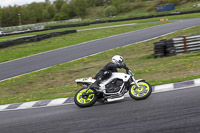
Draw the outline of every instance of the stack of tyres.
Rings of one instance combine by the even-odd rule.
[[[55,29],[65,28],[72,27],[77,27],[84,26],[88,26],[91,24],[89,23],[82,23],[78,24],[72,24],[64,25],[52,26],[46,28],[48,29],[52,29],[50,30]]]
[[[158,41],[160,42],[155,42],[154,45],[154,56],[155,58],[160,57],[168,56],[172,56],[176,55],[175,46],[174,48],[174,43],[173,39],[165,39],[163,40]]]
[[[165,54],[165,49],[166,45],[164,40],[160,40],[162,41],[156,42],[154,44],[154,56],[155,58],[159,57],[163,57],[167,54]]]
[[[172,56],[176,55],[175,46],[174,48],[174,43],[173,39],[169,39],[167,40],[166,41],[166,56]]]
[[[37,41],[36,34],[35,36],[27,37],[21,39],[24,39],[24,41],[20,43],[19,44],[27,42],[36,42]]]

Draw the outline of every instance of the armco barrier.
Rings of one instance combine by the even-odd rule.
[[[69,30],[65,31],[59,32],[54,32],[46,34],[37,35],[28,37],[25,37],[9,41],[1,42],[0,43],[0,48],[3,48],[15,45],[24,43],[29,42],[34,42],[44,40],[44,39],[56,36],[58,36],[72,33],[76,33],[78,31],[74,30]]]
[[[200,11],[200,10],[194,10],[196,11],[192,11],[178,12],[165,14],[155,15],[145,16],[137,17],[129,18],[121,19],[111,20],[101,21],[97,21],[86,23],[73,24],[63,25],[53,26],[47,27],[41,30],[33,30],[22,32],[16,33],[12,33],[8,34],[0,35],[0,37],[3,36],[8,36],[10,35],[21,34],[35,32],[44,31],[49,30],[62,28],[73,27],[85,26],[89,26],[91,24],[96,24],[105,23],[116,22],[125,21],[134,20],[145,19],[157,17],[162,17],[176,15],[180,15],[194,13],[199,13]]]
[[[196,35],[192,36],[184,37],[186,36],[182,37],[176,38],[173,39],[174,44],[173,42],[175,49],[176,53],[179,54],[177,53],[182,53],[191,51],[195,51],[200,50],[200,35]]]
[[[185,53],[187,52],[200,50],[200,35],[195,35],[191,36],[184,36],[171,39],[160,40],[159,42],[155,42],[154,45],[154,57],[157,58],[155,57],[172,56],[181,53]]]

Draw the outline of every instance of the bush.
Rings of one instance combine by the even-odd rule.
[[[148,12],[149,11],[155,11],[156,9],[156,5],[155,4],[151,4],[146,8]]]
[[[130,6],[132,10],[138,9],[144,7],[144,4],[142,2],[139,2],[135,3],[131,3]]]
[[[180,5],[180,0],[168,0],[169,3],[172,4],[176,5]]]
[[[115,15],[117,15],[117,8],[114,6],[107,6],[109,7],[105,8],[104,12],[105,16],[109,17]]]
[[[61,15],[60,14],[56,14],[54,17],[54,21],[57,21],[61,20]]]
[[[168,1],[166,0],[157,0],[155,1],[156,5],[163,5],[168,3]]]
[[[102,17],[104,14],[104,7],[103,6],[99,6],[99,7],[92,8],[88,8],[87,11],[87,15],[89,15],[91,17],[97,17],[95,16]]]
[[[119,12],[127,12],[131,10],[131,6],[130,3],[124,3],[120,4],[118,8]]]

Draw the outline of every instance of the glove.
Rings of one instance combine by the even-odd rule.
[[[126,73],[129,74],[129,70],[126,69]]]
[[[121,63],[120,66],[121,68],[125,68],[126,66],[126,64],[125,63]]]
[[[129,69],[124,62],[123,64],[122,62],[122,68],[123,68],[127,70],[129,70]]]

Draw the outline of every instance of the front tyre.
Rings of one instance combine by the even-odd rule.
[[[139,84],[140,88],[137,88],[136,85],[131,86],[130,91],[129,89],[129,94],[131,97],[132,98],[136,100],[140,100],[145,99],[150,96],[150,95],[152,92],[152,88],[150,84],[144,81],[140,81],[139,83],[138,81],[138,86]]]
[[[96,91],[92,89],[89,89],[87,92],[87,88],[83,88],[79,90],[76,94],[74,98],[74,101],[77,106],[82,107],[89,107],[93,105],[96,101],[97,100]]]

